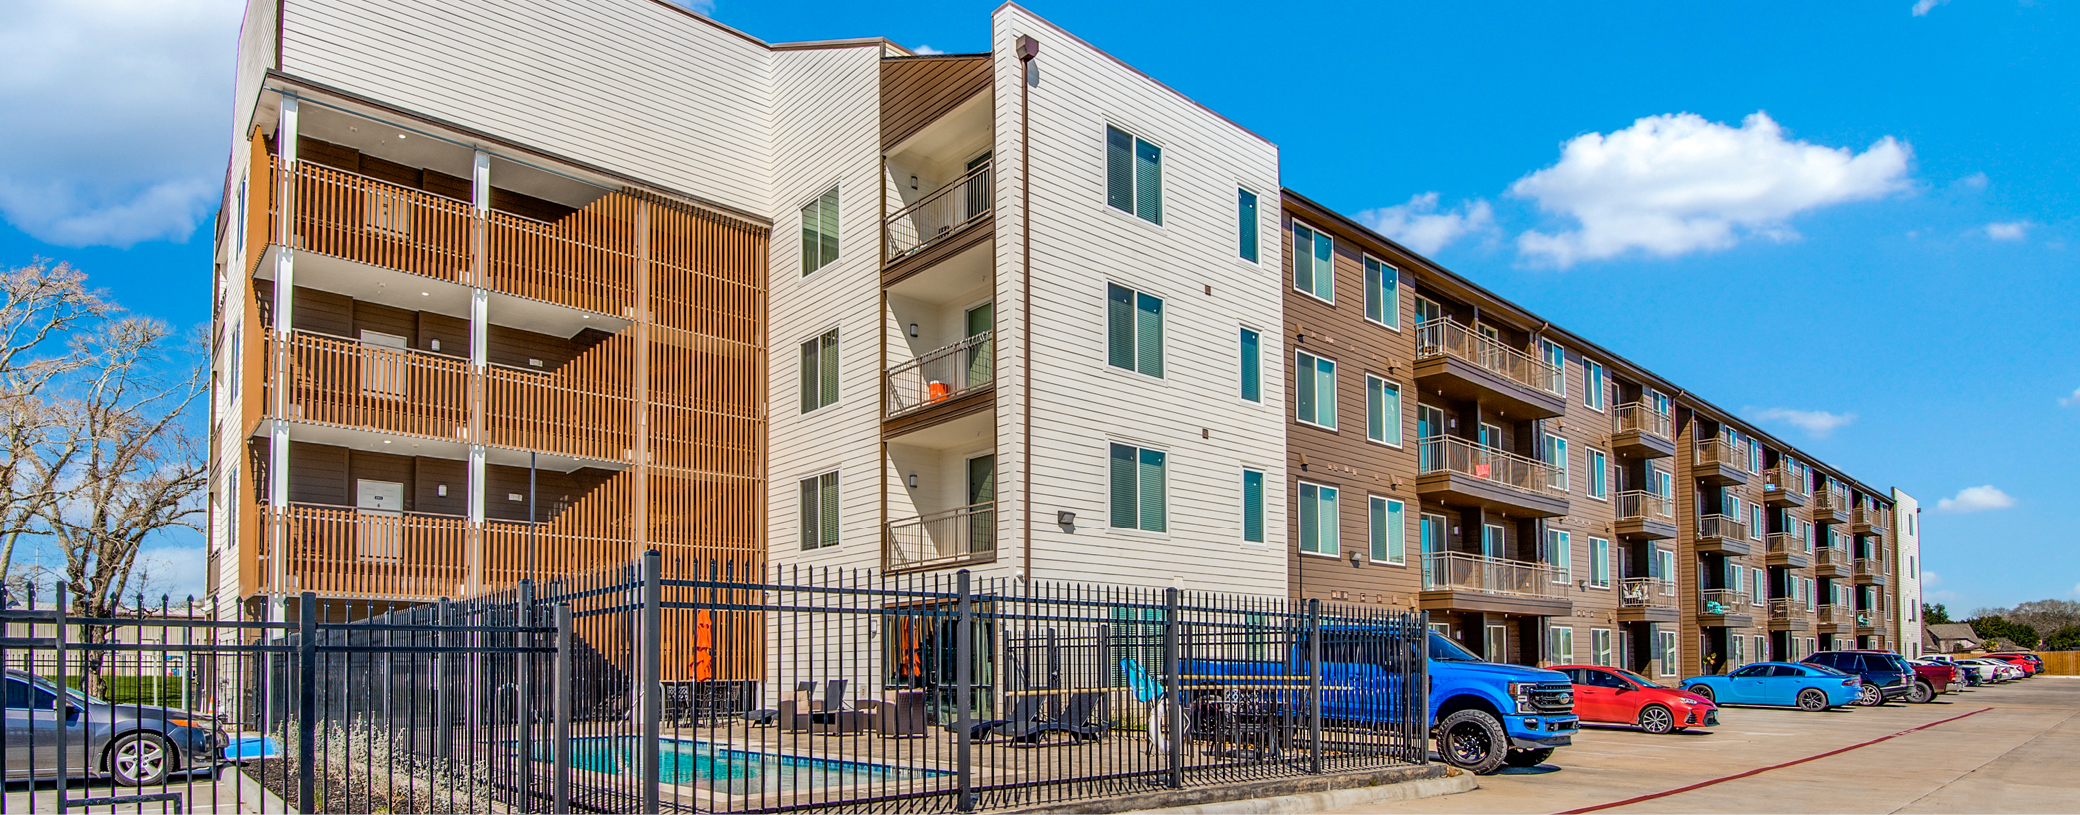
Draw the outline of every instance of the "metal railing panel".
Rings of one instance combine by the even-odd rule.
[[[979,221],[992,213],[994,200],[993,162],[987,161],[884,218],[884,236],[889,262],[906,257]]]
[[[1563,477],[1559,467],[1453,436],[1433,436],[1418,440],[1418,473],[1451,472],[1476,478],[1520,491],[1555,497],[1566,497],[1566,491],[1561,485]]]
[[[1420,324],[1416,327],[1417,359],[1448,355],[1495,373],[1523,386],[1554,395],[1562,394],[1564,386],[1561,371],[1528,353],[1511,347],[1448,318],[1438,318]]]
[[[883,416],[890,418],[927,408],[994,383],[994,331],[984,331],[960,341],[935,350],[891,368],[885,375],[887,399]]]
[[[1631,402],[1615,406],[1613,414],[1614,428],[1615,432],[1641,431],[1666,440],[1673,440],[1673,423],[1672,416],[1666,412],[1661,411],[1651,404],[1642,402]]]
[[[1490,594],[1550,598],[1566,598],[1571,587],[1564,572],[1549,564],[1509,560],[1461,552],[1441,552],[1424,555],[1425,589],[1467,591]]]

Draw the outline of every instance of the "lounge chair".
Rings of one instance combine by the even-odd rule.
[[[1016,696],[1012,702],[1012,710],[1007,718],[976,722],[971,725],[971,739],[982,740],[998,735],[1018,732],[1038,722],[1044,721],[1043,708],[1049,697],[1041,693]],[[949,723],[946,729],[956,732],[957,725]]]
[[[856,708],[844,698],[844,693],[849,684],[849,679],[832,679],[825,683],[825,700],[820,710],[813,710],[808,714],[812,731],[829,734],[855,733],[866,729],[874,717],[874,713]]]
[[[1007,735],[1012,741],[1027,744],[1040,744],[1052,733],[1065,733],[1074,741],[1094,741],[1100,738],[1107,728],[1103,722],[1098,721],[1100,711],[1104,703],[1104,694],[1100,692],[1074,692],[1069,694],[1068,701],[1058,713],[1044,721],[1028,723],[1024,726],[1012,725]]]

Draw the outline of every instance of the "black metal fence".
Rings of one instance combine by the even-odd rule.
[[[967,811],[1026,807],[1197,786],[1424,763],[1427,759],[1423,616],[1194,591],[977,579],[965,572],[901,574],[785,567],[749,575],[650,554],[623,566],[462,602],[399,604],[291,598],[277,609],[162,607],[128,616],[82,621],[48,607],[0,612],[9,624],[0,654],[9,669],[7,771],[47,779],[10,788],[0,811],[125,808],[367,812],[580,811],[605,812]],[[171,761],[165,778],[112,777],[136,744],[157,744]],[[60,702],[59,677],[85,677],[93,696]]]

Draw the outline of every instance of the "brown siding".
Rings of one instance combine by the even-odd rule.
[[[881,64],[881,110],[882,146],[884,150],[891,148],[976,94],[988,90],[991,79],[991,62],[987,55],[885,58]]]

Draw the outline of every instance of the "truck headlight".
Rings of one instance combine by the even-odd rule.
[[[1511,682],[1508,687],[1509,694],[1515,704],[1515,712],[1521,714],[1532,714],[1538,712],[1531,697],[1532,690],[1537,687],[1536,683],[1529,683]]]

